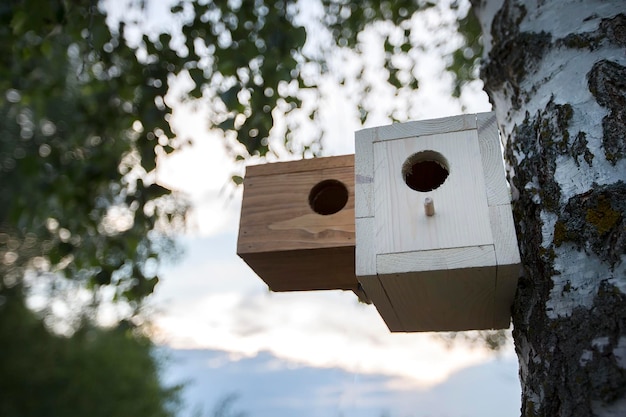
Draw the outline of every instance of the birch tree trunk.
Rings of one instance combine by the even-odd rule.
[[[558,1],[473,0],[474,11],[481,23],[484,35],[485,57],[481,75],[498,117],[512,184],[519,194],[514,210],[525,276],[520,280],[513,311],[514,337],[520,368],[523,416],[626,416],[626,15],[625,1],[570,0]]]

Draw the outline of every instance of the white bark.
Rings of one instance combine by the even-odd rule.
[[[511,168],[510,176],[520,195],[515,210],[518,233],[526,274],[518,289],[514,314],[514,335],[519,358],[522,387],[522,414],[527,416],[544,415],[549,416],[626,415],[626,202],[626,109],[626,30],[624,1],[546,1],[475,0],[474,10],[480,21],[487,44],[482,76],[497,114]]]

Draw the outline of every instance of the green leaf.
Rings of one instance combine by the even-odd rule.
[[[14,34],[18,35],[22,33],[27,22],[29,18],[28,14],[25,11],[21,10],[14,14],[10,24]]]
[[[237,85],[230,88],[226,91],[220,94],[220,98],[228,109],[231,110],[235,108],[239,103],[237,95],[241,89],[241,87]]]
[[[306,29],[303,27],[297,27],[293,29],[292,29],[291,33],[292,35],[292,39],[294,42],[299,48],[303,47],[306,41]]]
[[[145,188],[145,193],[148,200],[159,198],[163,196],[171,193],[172,192],[168,189],[158,184],[154,183]]]
[[[204,71],[198,68],[192,68],[188,70],[189,74],[196,85],[196,87],[201,87],[204,83],[205,82]]]
[[[110,271],[103,269],[97,273],[95,277],[95,281],[97,284],[102,286],[111,284],[111,279],[112,275],[111,275]]]
[[[218,125],[219,128],[225,131],[231,130],[235,130],[234,125],[235,119],[233,118],[228,118],[223,122]]]

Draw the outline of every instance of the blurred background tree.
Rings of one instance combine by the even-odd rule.
[[[0,292],[0,379],[2,386],[1,415],[170,415],[178,389],[158,385],[158,361],[153,355],[153,346],[139,329],[148,317],[141,310],[143,300],[155,289],[159,264],[180,254],[171,236],[184,227],[187,204],[183,196],[156,183],[157,160],[184,145],[188,138],[177,138],[168,121],[175,102],[203,102],[207,107],[207,129],[221,129],[233,159],[244,160],[254,155],[263,157],[277,153],[269,141],[278,120],[288,120],[278,143],[288,152],[311,156],[321,155],[323,128],[304,146],[293,139],[299,123],[290,115],[297,113],[316,121],[321,78],[330,74],[327,60],[333,49],[364,53],[360,36],[366,28],[376,27],[384,46],[384,62],[380,70],[396,93],[418,89],[413,51],[422,47],[422,40],[413,33],[412,17],[419,11],[439,6],[429,1],[369,1],[322,0],[314,2],[248,0],[208,2],[179,1],[171,7],[171,29],[157,30],[147,27],[147,1],[112,2],[55,0],[14,0],[0,5]],[[446,10],[455,16],[453,28],[463,36],[447,62],[454,75],[454,94],[460,95],[464,84],[475,78],[480,48],[478,27],[468,13],[469,5],[452,3]],[[365,101],[373,86],[364,67],[357,67],[355,82],[361,120],[366,121],[369,109]],[[181,74],[193,79],[193,87],[172,98],[170,87]],[[115,18],[110,10],[122,7],[124,11]],[[106,329],[99,327],[103,320],[114,326]],[[302,106],[306,96],[313,105]],[[392,120],[401,118],[390,110]]]
[[[103,302],[123,302],[131,308],[119,318],[137,311],[144,296],[150,294],[158,280],[155,274],[164,255],[175,253],[171,233],[184,225],[185,199],[156,183],[156,157],[170,154],[185,141],[175,137],[168,122],[172,103],[200,98],[210,102],[207,129],[221,128],[227,137],[235,137],[232,157],[238,159],[273,153],[268,140],[277,117],[300,109],[304,92],[315,91],[322,76],[327,75],[327,61],[331,48],[361,48],[359,34],[372,25],[384,23],[384,64],[381,70],[396,89],[419,87],[410,65],[399,68],[395,59],[422,45],[412,34],[410,20],[416,12],[436,6],[426,1],[380,1],[354,2],[326,0],[316,3],[319,10],[303,17],[302,4],[295,1],[180,2],[173,7],[171,18],[175,23],[167,34],[147,28],[146,1],[109,2],[108,7],[123,7],[124,13],[116,19],[106,15],[107,9],[95,0],[89,4],[66,1],[19,0],[0,7],[1,39],[0,165],[3,191],[0,195],[0,254],[4,286],[48,280],[47,289],[82,290],[94,297],[88,304],[98,306]],[[458,18],[456,26],[466,40],[449,60],[457,91],[475,75],[480,48],[477,28],[467,10],[454,4],[450,10]],[[292,146],[294,125],[287,125],[283,141],[287,150],[312,156],[320,153],[319,140],[303,148]],[[168,100],[167,93],[173,79],[184,72],[195,82],[193,87]],[[307,51],[307,39],[331,43]],[[308,37],[303,22],[320,27],[320,31]],[[371,87],[365,78],[358,80],[365,96]],[[317,108],[305,109],[314,120]],[[71,283],[60,284],[59,277],[71,278]],[[368,109],[360,109],[365,121]],[[304,74],[312,65],[313,75]]]
[[[27,308],[21,294],[11,294],[18,291],[16,286],[4,291],[4,299],[0,312],[0,415],[7,417],[76,416],[138,416],[167,417],[176,415],[179,404],[180,386],[162,387],[159,374],[160,360],[154,355],[152,342],[131,323],[123,321],[110,328],[104,328],[85,323],[69,337],[51,333],[31,310]]]

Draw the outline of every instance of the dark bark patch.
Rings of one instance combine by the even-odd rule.
[[[572,142],[570,146],[570,154],[574,159],[578,167],[581,162],[579,158],[581,155],[586,162],[590,167],[593,160],[594,156],[590,151],[588,147],[588,143],[585,132],[579,132],[576,137]]]
[[[504,4],[494,17],[491,30],[494,41],[491,43],[495,44],[502,40],[516,36],[519,31],[519,26],[524,18],[527,14],[527,11],[524,5],[514,3],[508,0],[505,0]]]
[[[626,68],[615,62],[606,60],[601,60],[594,65],[588,75],[588,85],[591,92],[601,106],[611,109],[618,106],[624,106],[626,103],[626,93],[623,88],[626,88]]]
[[[533,320],[527,329],[514,328],[515,340],[525,340],[539,352],[537,364],[531,359],[528,364],[531,378],[524,381],[525,385],[534,387],[534,392],[542,392],[543,402],[537,405],[529,400],[522,404],[522,415],[585,417],[593,414],[592,402],[599,402],[606,406],[626,395],[626,369],[621,368],[617,358],[612,353],[619,343],[619,339],[626,333],[626,295],[607,281],[612,277],[607,277],[600,285],[591,309],[580,307],[573,310],[571,316],[550,320],[545,317],[534,314],[530,316]]]
[[[621,47],[626,47],[626,15],[622,14],[617,14],[614,18],[610,19],[603,19],[600,26],[600,30],[604,33],[606,33],[606,36],[609,41]]]
[[[614,165],[626,155],[626,67],[622,66],[618,63],[606,60],[601,60],[595,64],[587,75],[588,81],[588,86],[590,91],[600,105],[608,109],[609,113],[604,117],[602,122],[603,130],[603,145],[606,159]]]
[[[559,105],[550,100],[544,109],[533,115],[527,114],[522,123],[515,127],[512,135],[516,140],[509,140],[505,151],[507,159],[516,167],[516,175],[513,179],[514,184],[520,191],[520,197],[514,204],[514,213],[523,264],[527,272],[519,281],[513,308],[514,336],[519,354],[520,343],[531,348],[530,358],[526,363],[529,369],[522,382],[526,390],[534,391],[539,397],[541,392],[551,389],[543,387],[543,381],[534,379],[538,375],[543,375],[544,363],[535,363],[532,358],[535,352],[550,352],[554,345],[538,339],[538,329],[544,329],[547,333],[551,325],[546,309],[546,304],[554,284],[551,278],[559,274],[553,268],[555,255],[554,248],[542,246],[543,222],[541,215],[542,209],[558,214],[561,210],[561,194],[559,185],[554,180],[557,156],[564,155],[579,154],[586,145],[578,134],[574,142],[580,142],[574,151],[570,143],[569,125],[573,115],[572,107],[568,105]],[[558,415],[546,413],[532,402],[530,395],[522,404],[522,415]],[[533,184],[536,190],[527,188],[527,184]],[[540,202],[535,196],[538,191]],[[515,155],[523,155],[519,160]]]
[[[556,41],[556,45],[577,49],[584,49],[595,50],[607,42],[620,47],[626,47],[626,15],[619,14],[612,18],[602,19],[597,30],[592,32],[578,33],[574,33]]]
[[[559,105],[550,100],[544,109],[532,117],[528,113],[520,126],[515,126],[513,135],[516,139],[507,152],[507,157],[518,167],[514,185],[528,198],[532,199],[532,192],[539,192],[544,209],[557,213],[561,194],[560,188],[553,178],[556,168],[556,158],[560,155],[571,155],[574,151],[569,144],[570,137],[568,127],[573,114],[572,108],[569,104]],[[537,184],[537,190],[527,190],[527,184]],[[515,154],[523,154],[525,158],[518,162]]]
[[[570,198],[563,210],[555,226],[554,235],[554,243],[558,246],[567,241],[575,243],[581,249],[594,253],[604,260],[608,261],[612,267],[619,262],[622,255],[626,253],[626,184],[621,181],[614,184],[594,187],[591,191]]]
[[[556,319],[544,336],[546,340],[538,341],[546,350],[556,352],[549,360],[551,364],[544,379],[546,399],[544,404],[549,409],[542,409],[542,415],[581,416],[591,415],[591,401],[600,401],[607,405],[626,395],[626,370],[620,367],[618,359],[612,353],[626,329],[626,296],[613,285],[603,280],[594,301],[594,307],[590,309],[580,307],[575,309],[570,317]],[[581,361],[581,346],[589,346],[586,357]],[[555,401],[558,397],[565,401]]]
[[[513,136],[515,141],[509,140],[505,151],[507,159],[517,168],[513,180],[515,187],[520,190],[520,197],[513,205],[522,262],[527,272],[519,281],[513,308],[514,338],[518,342],[527,339],[529,346],[536,346],[534,339],[535,328],[543,329],[548,327],[546,307],[547,299],[553,287],[552,277],[559,273],[553,269],[555,254],[551,247],[546,248],[542,246],[542,234],[543,221],[541,217],[542,210],[547,210],[557,214],[560,210],[560,189],[554,178],[557,157],[569,151],[568,143],[569,139],[568,126],[572,117],[572,108],[568,105],[559,105],[550,100],[546,107],[533,115],[527,113],[523,122],[514,128]],[[522,406],[524,415],[532,415],[541,411],[534,409],[532,401],[526,401]],[[535,364],[531,358],[527,363],[529,375],[534,375],[541,364]],[[523,381],[524,386],[532,390],[535,381]],[[540,392],[540,387],[537,383],[535,392]],[[523,155],[519,160],[515,155]],[[530,190],[527,184],[533,184]],[[540,202],[536,197],[539,192]]]
[[[510,97],[513,108],[517,110],[520,109],[525,100],[520,85],[527,75],[534,70],[551,42],[551,36],[545,32],[536,33],[519,31],[519,25],[526,14],[526,8],[506,0],[503,6],[494,17],[492,27],[493,47],[485,64],[482,68],[481,78],[486,81],[485,87],[488,92],[492,93],[502,88]]]

